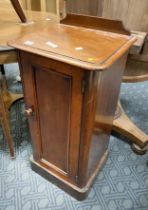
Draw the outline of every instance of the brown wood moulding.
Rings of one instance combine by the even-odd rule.
[[[66,15],[68,16],[64,19],[60,21],[63,24],[72,25],[81,27],[90,28],[94,29],[99,30],[117,33],[119,34],[130,35],[130,31],[127,30],[123,25],[122,21],[118,20],[107,19],[100,17],[88,16],[86,15],[72,14],[71,13]]]
[[[17,48],[25,98],[26,110],[29,122],[33,148],[32,168],[38,173],[57,184],[63,189],[75,197],[80,200],[84,199],[98,172],[106,159],[110,135],[119,94],[120,86],[129,48],[135,40],[132,36],[103,31],[90,28],[69,25],[50,22],[39,26],[37,33],[30,33],[16,40],[9,42],[11,46]]]

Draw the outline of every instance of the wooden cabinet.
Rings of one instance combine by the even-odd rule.
[[[20,52],[21,67],[21,72],[23,80],[26,106],[26,111],[28,115],[29,122],[33,146],[33,153],[32,166],[34,170],[51,180],[51,178],[47,172],[48,171],[60,180],[62,179],[70,188],[72,186],[70,193],[79,199],[83,198],[94,177],[100,169],[107,157],[110,132],[117,101],[121,79],[123,72],[124,66],[123,64],[126,60],[124,56],[114,65],[111,68],[104,72],[87,72],[80,68],[73,67],[69,65],[31,54],[30,53]],[[116,83],[114,83],[114,79],[116,76]],[[60,188],[64,185],[60,183]],[[39,172],[39,168],[42,170]]]
[[[98,172],[107,158],[109,139],[118,98],[121,81],[126,61],[128,49],[136,39],[127,35],[122,35],[101,31],[105,20],[105,27],[107,24],[106,20],[86,16],[69,15],[60,25],[57,21],[43,22],[38,27],[38,33],[29,33],[16,41],[12,41],[10,45],[18,49],[19,59],[26,106],[26,113],[28,117],[33,147],[33,156],[31,160],[33,170],[45,177],[75,197],[80,200],[84,199],[94,180]],[[72,22],[76,27],[71,27]]]
[[[21,53],[22,73],[23,81],[25,85],[26,107],[26,111],[33,110],[28,114],[31,131],[32,139],[34,139],[33,143],[34,147],[34,160],[39,162],[45,165],[56,173],[67,179],[71,178],[75,183],[77,174],[80,134],[81,114],[82,106],[82,83],[83,73],[79,70],[76,72],[68,65],[52,61],[53,60],[38,57],[25,53]]]

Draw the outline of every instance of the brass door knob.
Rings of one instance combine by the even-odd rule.
[[[33,111],[32,108],[29,108],[25,110],[25,114],[29,117],[33,115]]]

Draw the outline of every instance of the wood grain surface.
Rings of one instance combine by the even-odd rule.
[[[83,25],[81,21],[84,17],[78,16],[79,22],[79,26],[70,25],[63,21],[61,24],[54,22],[49,22],[49,24],[41,25],[35,33],[31,33],[19,39],[9,42],[11,46],[16,47],[18,51],[26,105],[26,108],[29,114],[28,116],[33,146],[33,157],[32,161],[33,169],[38,173],[57,184],[63,189],[74,195],[77,199],[81,199],[85,197],[97,174],[106,159],[109,140],[111,130],[119,93],[120,86],[129,48],[135,40],[132,36],[103,31],[91,28],[92,17],[86,17],[91,20],[88,23],[88,28]],[[101,19],[95,19],[96,23]]]
[[[54,22],[50,21],[48,24],[44,22],[41,24],[35,24],[36,28],[37,29],[35,33],[30,33],[25,36],[23,36],[19,39],[9,42],[9,45],[15,48],[45,56],[51,58],[61,61],[90,70],[104,69],[111,65],[123,54],[130,48],[135,41],[135,37],[114,33],[108,32],[87,28],[81,26],[73,26],[65,24],[61,24]],[[97,25],[97,18],[95,18],[95,22]],[[100,19],[98,17],[98,26]],[[82,17],[78,16],[80,19]]]

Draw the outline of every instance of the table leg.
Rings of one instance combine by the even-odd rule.
[[[147,135],[134,124],[125,113],[120,103],[119,101],[118,106],[114,120],[113,125],[113,130],[128,138],[132,143],[132,148],[136,153],[141,154],[145,154],[146,150],[147,152],[148,140],[148,135]]]
[[[9,92],[8,89],[7,83],[5,75],[5,73],[3,65],[1,65],[1,71],[0,88],[0,123],[1,123],[5,138],[7,142],[10,152],[11,157],[14,157],[14,153],[13,142],[10,130],[10,123],[9,114],[9,110],[12,104],[19,100],[23,98],[23,94],[14,94]]]
[[[1,105],[0,109],[1,115],[1,119],[0,119],[4,135],[5,138],[7,142],[9,148],[10,154],[11,157],[14,158],[14,150],[12,137],[10,131],[10,127],[9,122],[10,124],[9,117],[9,113],[7,113],[6,114],[5,109],[3,105],[3,109]]]
[[[7,109],[9,109],[13,103],[14,103],[18,100],[22,99],[23,98],[23,94],[17,94],[9,92],[8,89],[7,81],[6,79],[4,67],[3,65],[0,65],[1,69],[2,77],[1,82],[1,86],[2,90],[3,100]]]

